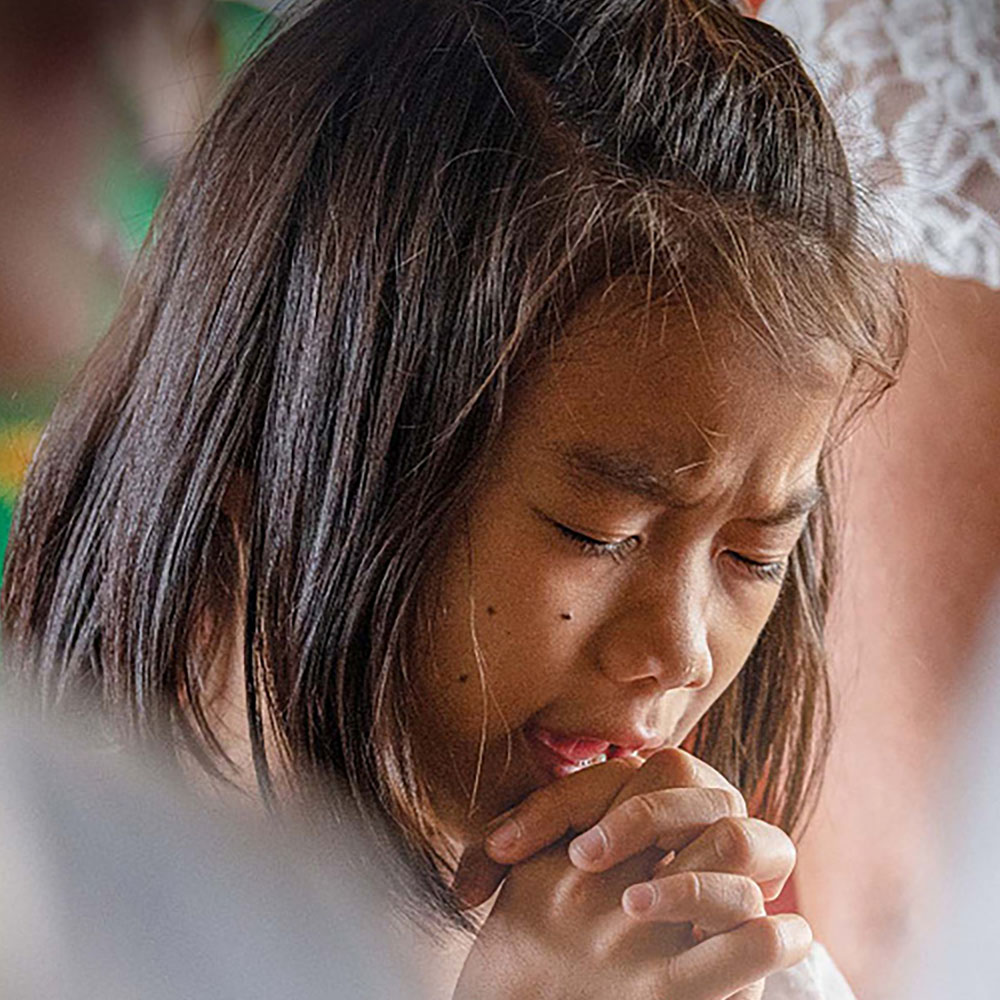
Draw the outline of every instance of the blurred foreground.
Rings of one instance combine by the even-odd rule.
[[[378,866],[349,822],[320,845],[288,825],[267,824],[260,814],[194,798],[164,774],[110,749],[99,749],[66,732],[56,732],[36,720],[13,720],[8,712],[0,718],[0,987],[4,1000],[257,1000],[293,997],[297,1000],[379,1000],[417,996],[401,974],[391,931],[394,909]]]

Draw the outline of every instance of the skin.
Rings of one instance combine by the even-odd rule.
[[[778,597],[783,565],[801,532],[842,381],[836,357],[818,352],[794,377],[780,372],[750,335],[722,323],[698,330],[661,311],[643,309],[634,288],[624,287],[591,302],[568,324],[559,351],[515,400],[507,427],[440,570],[427,666],[415,679],[420,718],[417,737],[439,815],[450,834],[463,843],[480,835],[486,822],[547,782],[524,728],[539,725],[559,733],[637,744],[643,757],[661,746],[677,747],[742,668]],[[674,495],[640,494],[594,466],[615,459],[621,472],[641,468],[670,486]],[[782,524],[759,523],[784,511]]]
[[[634,288],[624,287],[589,302],[567,326],[560,347],[517,396],[495,454],[439,571],[426,667],[414,678],[421,721],[417,741],[441,823],[463,855],[455,887],[471,906],[484,900],[508,876],[462,972],[454,998],[646,996],[755,999],[761,995],[763,976],[802,959],[812,938],[807,924],[796,916],[765,918],[763,901],[776,895],[794,866],[795,850],[784,832],[748,816],[742,796],[720,774],[677,748],[743,666],[777,599],[785,561],[801,532],[845,374],[841,358],[818,347],[790,373],[781,371],[749,334],[722,323],[698,329],[670,314],[644,308]],[[540,762],[531,728],[538,725],[561,734],[637,744],[638,753],[555,779]],[[644,488],[621,481],[643,468]]]
[[[555,1000],[596,1000],[609,994],[632,998],[669,996],[673,1000],[760,1000],[766,976],[803,958],[812,940],[808,925],[798,916],[764,917],[761,880],[767,866],[777,863],[786,877],[795,858],[783,858],[746,816],[741,797],[711,768],[682,751],[667,749],[655,755],[621,784],[623,768],[617,761],[589,769],[537,791],[518,813],[529,838],[544,839],[545,818],[559,815],[558,801],[571,808],[570,828],[587,808],[600,810],[597,786],[624,784],[601,825],[610,832],[609,849],[601,860],[580,866],[580,858],[556,845],[514,866],[464,965],[453,999],[546,997]],[[654,890],[648,907],[640,910],[629,901],[639,886]],[[734,815],[710,821],[728,808]]]

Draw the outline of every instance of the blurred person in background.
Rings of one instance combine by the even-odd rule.
[[[844,571],[832,622],[831,648],[839,727],[822,800],[801,846],[796,883],[799,906],[842,959],[849,979],[866,1000],[900,996],[922,923],[934,917],[935,889],[964,891],[949,878],[939,833],[951,823],[952,757],[956,738],[966,738],[968,710],[984,680],[968,667],[1000,566],[1000,164],[1000,5],[990,0],[765,0],[760,15],[792,35],[829,100],[859,173],[878,191],[879,209],[889,214],[898,259],[903,262],[912,315],[911,351],[899,386],[884,408],[863,424],[845,448]]]

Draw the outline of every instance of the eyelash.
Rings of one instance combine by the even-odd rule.
[[[552,521],[553,525],[569,540],[581,550],[585,555],[593,557],[602,557],[609,556],[617,561],[622,559],[640,543],[638,536],[632,536],[617,542],[607,542],[596,539],[576,531],[558,522]]]
[[[590,537],[556,521],[551,521],[558,531],[586,555],[592,557],[610,557],[619,562],[641,542],[638,536],[631,536],[619,542],[606,542]],[[725,553],[741,570],[755,579],[770,583],[780,584],[783,580],[787,567],[787,561],[760,562],[750,559],[730,550]]]
[[[779,584],[783,581],[787,567],[787,560],[764,562],[755,561],[730,550],[726,554],[745,572],[754,578],[768,583]]]

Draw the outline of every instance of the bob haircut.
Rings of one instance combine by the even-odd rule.
[[[179,168],[112,328],[57,409],[29,474],[10,548],[2,611],[8,649],[50,706],[80,699],[101,704],[124,740],[166,744],[220,775],[232,774],[209,718],[210,667],[241,632],[249,726],[258,784],[270,802],[277,765],[291,789],[337,789],[385,831],[433,912],[459,920],[412,745],[408,678],[428,570],[459,521],[503,420],[505,402],[586,293],[616,280],[642,278],[650,298],[694,321],[725,318],[793,372],[822,343],[834,343],[851,357],[853,410],[894,381],[902,350],[902,309],[895,277],[866,249],[854,187],[829,114],[783,35],[724,0],[420,0],[330,0],[308,6],[244,68]],[[698,726],[692,748],[753,798],[759,815],[790,828],[803,816],[822,763],[830,721],[822,633],[831,583],[830,509],[826,501],[810,516],[771,618],[741,674]]]

